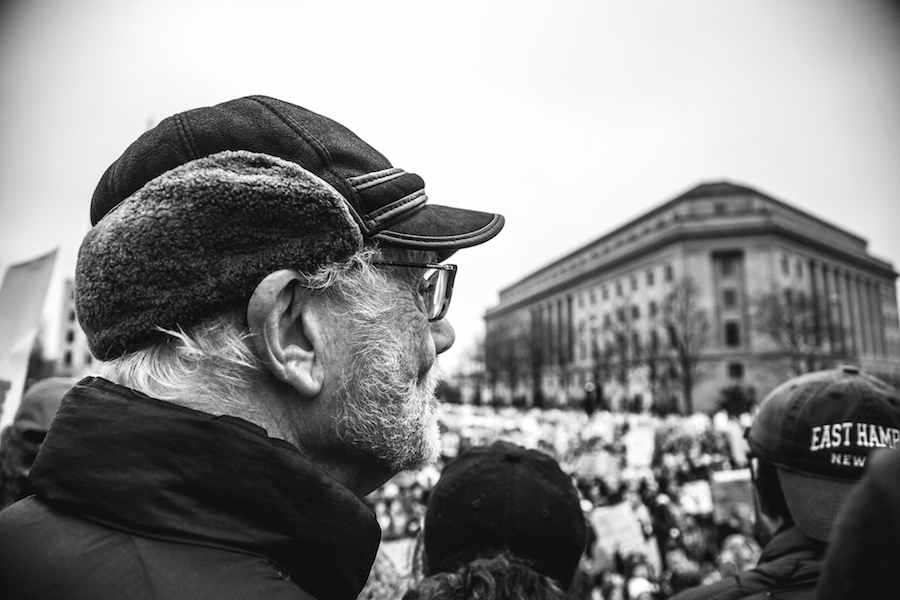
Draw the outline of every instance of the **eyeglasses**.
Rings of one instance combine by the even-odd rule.
[[[452,264],[438,264],[403,262],[373,262],[372,264],[378,266],[403,267],[425,269],[423,277],[424,286],[419,291],[423,301],[427,318],[431,322],[442,319],[448,311],[458,265]]]

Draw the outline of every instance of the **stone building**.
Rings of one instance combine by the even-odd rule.
[[[671,407],[713,410],[723,389],[735,386],[752,390],[758,399],[794,373],[848,362],[893,381],[900,380],[900,331],[894,266],[868,254],[866,240],[752,188],[724,181],[701,184],[500,291],[498,304],[486,313],[487,395],[494,394],[500,401],[559,406],[589,399],[614,408]],[[687,370],[692,377],[690,393],[686,395],[683,376]],[[679,351],[693,355],[694,363],[679,359]]]
[[[56,368],[57,375],[80,377],[91,370],[96,365],[88,347],[86,336],[78,323],[75,310],[74,289],[74,281],[68,278],[64,283],[64,288],[59,331],[59,356]]]

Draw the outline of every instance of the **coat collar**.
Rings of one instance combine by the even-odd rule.
[[[83,379],[64,400],[32,470],[31,483],[39,498],[62,510],[68,510],[118,530],[159,539],[234,549],[262,555],[288,570],[301,588],[316,596],[354,599],[366,582],[381,536],[374,514],[355,495],[308,461],[292,444],[268,437],[263,429],[238,418],[215,416],[157,400],[99,378]]]

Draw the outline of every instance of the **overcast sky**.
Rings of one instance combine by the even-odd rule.
[[[0,7],[0,269],[60,247],[56,280],[72,275],[78,246],[87,229],[90,196],[103,171],[147,127],[176,112],[251,94],[265,94],[294,102],[345,124],[402,168],[423,175],[432,202],[504,213],[508,226],[493,242],[454,256],[460,268],[449,318],[457,329],[457,346],[446,355],[450,370],[469,352],[500,289],[700,183],[724,179],[755,188],[868,239],[871,253],[900,267],[900,15],[892,3],[869,0],[580,0],[349,1],[15,0]],[[55,309],[62,293],[56,283],[47,304]]]

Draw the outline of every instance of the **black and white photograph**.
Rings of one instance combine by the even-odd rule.
[[[896,598],[900,541],[900,4],[891,0],[608,0],[463,2],[323,0],[0,0],[0,599],[643,600]]]

